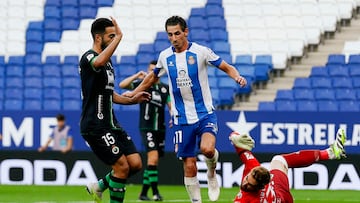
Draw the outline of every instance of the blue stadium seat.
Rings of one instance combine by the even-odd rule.
[[[211,5],[206,5],[205,7],[205,11],[207,16],[219,16],[223,17],[224,15],[224,10],[222,6],[221,5],[209,4]]]
[[[5,96],[4,93],[5,95],[5,90],[2,88],[0,88],[0,101],[4,100]],[[0,104],[1,106],[2,104],[3,103]]]
[[[214,88],[218,88],[218,78],[216,77],[211,77],[211,75],[208,79],[210,88],[213,89]]]
[[[329,76],[334,77],[348,77],[349,73],[348,67],[344,65],[329,65],[327,66],[328,70]]]
[[[222,4],[222,0],[208,0],[207,3],[207,5],[214,5],[221,6]]]
[[[352,88],[353,86],[352,87],[352,82],[351,78],[347,77],[341,77],[337,78],[332,78],[332,87],[335,88]]]
[[[216,68],[213,66],[208,66],[207,73],[208,71],[208,76],[211,77],[215,77],[216,75],[215,70],[216,72]]]
[[[28,99],[24,101],[24,110],[40,110],[42,109],[41,100]]]
[[[208,25],[209,29],[222,29],[226,30],[226,22],[224,18],[222,17],[216,16],[212,16],[214,17],[208,17],[207,20]]]
[[[42,66],[38,67],[40,66],[34,65],[27,65],[25,68],[25,77],[42,77]]]
[[[52,99],[50,100],[43,100],[43,108],[41,109],[48,110],[61,110],[61,104],[60,100],[56,100]]]
[[[220,29],[210,29],[209,32],[210,40],[213,41],[219,41],[228,42],[228,32],[226,30]]]
[[[0,56],[0,66],[4,66],[5,64],[5,57],[4,56]]]
[[[51,64],[44,64],[43,69],[43,76],[48,77],[60,77],[61,75],[60,70],[60,66]]]
[[[236,65],[236,67],[239,72],[242,76],[245,76],[252,77],[254,81],[255,79],[255,67],[251,65]]]
[[[48,19],[52,18],[56,19],[60,19],[61,17],[61,10],[59,6],[47,5],[46,5],[44,9],[44,14],[45,20]]]
[[[227,42],[215,42],[211,43],[213,51],[218,54],[221,53],[225,53],[229,54],[231,53],[230,44]]]
[[[235,59],[235,65],[250,65],[254,64],[252,62],[252,56],[247,54],[243,54],[245,55],[237,55]]]
[[[194,17],[197,16],[202,17],[206,17],[206,13],[205,8],[192,8],[190,14],[190,16]]]
[[[61,66],[62,74],[63,77],[79,77],[79,72],[78,67],[74,65],[69,65],[65,64]]]
[[[228,88],[222,88],[221,90],[220,88],[219,101],[219,105],[230,106],[234,104],[234,89]]]
[[[277,90],[276,97],[275,96],[275,101],[283,100],[287,100],[291,101],[295,99],[294,98],[293,91],[291,90],[287,90],[279,89],[281,90]]]
[[[6,87],[9,88],[23,88],[23,78],[19,77],[8,77],[5,79],[6,83]]]
[[[356,89],[355,92],[356,90],[357,100],[360,100],[360,89]]]
[[[71,100],[65,99],[63,102],[63,109],[66,110],[81,110],[81,101],[79,99],[75,100]]]
[[[9,65],[11,66],[7,66],[6,76],[9,77],[23,77],[23,66],[19,65]]]
[[[360,64],[350,64],[348,65],[349,71],[349,75],[352,77],[360,77]]]
[[[294,99],[297,100],[314,100],[314,91],[310,89],[295,89],[293,90],[294,92]]]
[[[225,72],[220,69],[216,68],[215,73],[216,77],[228,77],[228,76]]]
[[[219,100],[219,96],[220,92],[219,89],[215,88],[212,88],[211,91],[212,101],[215,108],[218,106],[220,101]]]
[[[4,110],[22,110],[23,106],[23,102],[22,100],[12,99],[8,99],[4,101]]]
[[[168,41],[168,34],[165,32],[158,32],[157,31],[156,36],[155,40],[156,39],[155,41],[159,40],[160,41]]]
[[[28,30],[34,30],[43,31],[43,27],[44,25],[43,21],[32,21],[30,22],[29,22],[27,31]]]
[[[209,33],[203,29],[194,29],[190,34],[190,40],[192,41],[196,41],[196,42],[200,41],[204,41],[208,42],[210,40],[209,35]]]
[[[314,94],[315,98],[317,101],[324,100],[335,100],[335,91],[332,89],[316,89]]]
[[[65,6],[73,6],[77,7],[78,5],[78,1],[70,0],[62,0],[62,5]]]
[[[207,21],[206,20],[204,17],[196,16],[191,16],[188,20],[188,25],[191,30],[194,29],[208,29]]]
[[[80,89],[81,87],[80,77],[64,77],[62,80],[62,87],[65,88],[76,88]]]
[[[258,111],[276,111],[275,104],[274,102],[259,102],[258,109]]]
[[[345,65],[346,64],[346,60],[345,62],[346,58],[345,55],[341,54],[331,54],[328,56],[328,60],[326,65],[335,64],[341,65]]]
[[[312,82],[310,78],[295,78],[294,82],[293,89],[310,89],[312,86]]]
[[[295,101],[287,101],[283,100],[285,101],[275,101],[275,107],[277,111],[295,111],[297,110],[296,103]]]
[[[71,65],[79,66],[78,65],[79,63],[79,59],[80,60],[78,56],[74,55],[67,55],[69,56],[65,56],[64,59],[64,64]]]
[[[43,32],[39,30],[27,30],[26,35],[26,42],[43,42]]]
[[[61,98],[61,89],[59,88],[45,88],[43,91],[43,98],[46,99],[55,99],[60,100]]]
[[[137,65],[144,64],[146,64],[146,66],[148,65],[150,61],[155,60],[157,59],[155,58],[154,54],[148,54],[144,53],[144,54],[141,53],[136,55],[136,59]]]
[[[28,65],[35,65],[40,66],[42,65],[41,54],[27,54],[25,57],[25,64]]]
[[[112,7],[114,3],[114,0],[97,0],[97,5],[100,7]]]
[[[63,21],[67,22],[64,24],[69,23],[63,19],[65,18],[69,18],[78,19],[79,17],[79,12],[77,7],[73,6],[64,6],[62,9],[62,15]]]
[[[332,88],[332,83],[331,78],[322,78],[318,77],[320,78],[311,78],[312,87],[315,88]]]
[[[254,78],[254,77],[243,75],[242,75],[247,81],[247,82],[246,86],[242,87],[240,87],[240,85],[237,86],[236,93],[240,95],[244,94],[248,94],[252,92],[253,91],[254,81],[255,83]]]
[[[44,23],[44,29],[49,30],[55,30],[60,32],[62,27],[62,23],[60,17],[59,19],[57,18],[45,18]],[[45,32],[45,36],[46,38],[46,34]]]
[[[302,100],[298,100],[300,101],[296,101],[297,105],[297,111],[304,111],[308,112],[309,111],[313,112],[314,111],[318,111],[317,105],[316,101]]]
[[[118,76],[125,77],[126,77],[136,74],[138,72],[135,66],[124,65],[120,65],[117,70],[118,72]]]
[[[38,77],[29,77],[25,78],[25,83],[24,81],[25,87],[38,88],[42,88],[42,78]]]
[[[335,112],[339,110],[338,103],[335,101],[317,101],[318,107],[318,111],[322,112],[326,111],[327,112]]]
[[[254,65],[255,69],[255,82],[265,82],[269,80],[270,78],[270,73],[269,66],[265,64],[256,64]]]
[[[139,47],[137,54],[152,54],[153,56],[154,52],[154,49],[153,44],[140,44]]]
[[[235,90],[237,88],[238,84],[232,79],[227,76],[223,77],[217,77],[218,81],[218,87],[222,89],[225,88],[229,89],[233,89]]]
[[[0,65],[0,78],[3,80],[5,76],[5,66],[4,65]],[[2,87],[3,83],[0,83],[0,87]]]
[[[60,56],[46,56],[45,63],[48,64],[60,65]]]
[[[326,67],[322,66],[313,66],[311,70],[310,76],[311,78],[316,77],[328,77],[328,69]]]
[[[356,96],[356,92],[352,89],[339,89],[335,90],[335,96],[337,101],[350,100],[356,101],[357,100]]]
[[[339,111],[344,112],[359,112],[360,110],[360,106],[359,102],[355,101],[347,100],[349,101],[339,101],[338,104],[339,107]]]
[[[154,42],[154,50],[157,54],[158,53],[162,51],[171,46],[171,43],[170,45],[169,41],[158,40]]]
[[[44,41],[47,42],[59,42],[61,38],[61,32],[57,30],[45,30],[44,33]]]
[[[24,98],[27,99],[34,99],[41,100],[42,98],[42,89],[38,88],[25,88],[24,91]]]
[[[136,57],[134,56],[129,56],[123,55],[122,57],[121,55],[120,63],[121,65],[125,65],[125,64],[127,65],[136,66]]]
[[[64,30],[76,30],[78,29],[80,25],[80,21],[78,19],[72,18],[63,18],[63,21],[67,23],[63,23],[62,28]]]
[[[8,61],[8,63],[6,64],[11,65],[24,65],[25,60],[23,56],[9,56]]]
[[[46,2],[46,6],[51,6],[60,7],[61,5],[61,0],[47,0]]]
[[[95,18],[97,13],[97,9],[96,7],[88,6],[82,6],[80,10],[79,11],[79,17],[82,19],[91,19]]]
[[[360,77],[354,77],[352,78],[353,88],[358,89],[360,89]]]
[[[348,64],[355,64],[360,65],[360,54],[353,54],[349,56]]]
[[[43,87],[46,88],[61,88],[61,80],[60,78],[52,77],[44,77],[43,80]]]
[[[72,88],[62,88],[62,98],[65,99],[76,99],[80,100],[81,92],[81,90],[80,89]]]
[[[21,99],[19,100],[23,99],[23,90],[19,88],[7,88],[5,91],[5,96],[6,100],[11,99]]]
[[[96,1],[97,0],[79,0],[79,5],[80,7],[84,6],[88,6],[95,7],[97,6]]]
[[[256,55],[254,64],[256,65],[259,64],[263,65],[263,64],[268,66],[268,69],[271,70],[273,69],[272,56],[270,55]]]

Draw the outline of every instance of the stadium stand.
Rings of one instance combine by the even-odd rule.
[[[0,85],[1,109],[54,110],[63,109],[80,110],[80,83],[77,66],[81,53],[92,46],[89,30],[93,18],[114,15],[119,21],[125,36],[112,61],[116,67],[117,82],[124,77],[145,69],[149,61],[157,58],[159,52],[170,45],[163,29],[164,20],[170,15],[176,14],[186,17],[190,31],[190,39],[210,47],[224,59],[235,66],[247,79],[249,83],[245,88],[239,88],[233,81],[223,78],[225,73],[209,67],[210,83],[215,105],[221,108],[231,108],[233,104],[241,101],[240,108],[247,109],[245,104],[253,101],[248,98],[263,97],[262,101],[266,101],[266,95],[262,92],[272,89],[274,96],[272,103],[262,102],[253,104],[260,110],[285,110],[310,111],[317,110],[326,111],[326,105],[331,110],[337,109],[343,111],[359,108],[360,60],[359,40],[346,41],[339,53],[329,53],[327,61],[313,66],[308,75],[304,74],[291,83],[291,89],[277,88],[273,89],[268,87],[281,81],[283,76],[292,72],[296,64],[301,64],[312,53],[317,52],[328,40],[341,34],[357,22],[354,17],[360,12],[360,1],[350,0],[317,1],[307,0],[281,1],[267,1],[263,0],[251,1],[216,0],[186,1],[167,0],[167,5],[160,1],[81,0],[77,1],[65,0],[40,0],[26,1],[24,5],[7,2],[0,9],[1,17],[7,21],[1,28],[0,41],[4,48],[0,50]],[[332,101],[319,108],[319,102],[324,100]],[[341,102],[349,102],[349,108],[342,107]],[[162,78],[166,83],[168,78]],[[161,8],[162,13],[157,12]]]

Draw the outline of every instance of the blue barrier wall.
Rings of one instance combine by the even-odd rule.
[[[228,135],[233,131],[238,131],[241,133],[248,133],[256,140],[256,145],[255,152],[278,153],[294,151],[302,149],[319,148],[325,148],[331,143],[335,136],[336,131],[340,126],[346,129],[348,136],[346,146],[348,154],[360,154],[360,121],[358,113],[322,112],[252,112],[227,111],[217,111],[219,132],[217,140],[217,148],[223,152],[233,152],[233,149],[228,140]],[[0,148],[7,150],[32,150],[36,149],[47,140],[52,128],[56,124],[55,115],[60,112],[43,111],[0,111],[2,140],[0,143]],[[143,151],[144,147],[142,145],[138,129],[138,111],[118,111],[117,116],[120,123],[133,139],[139,150]],[[79,125],[80,111],[64,111],[63,113],[67,118],[67,122],[72,128],[72,134],[74,138],[74,150],[79,151],[90,150],[83,140],[79,132]],[[167,130],[166,151],[172,151],[173,149],[171,130]]]

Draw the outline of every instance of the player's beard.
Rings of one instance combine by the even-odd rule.
[[[105,43],[103,38],[102,37],[101,48],[102,50],[106,50],[105,49],[108,45]]]

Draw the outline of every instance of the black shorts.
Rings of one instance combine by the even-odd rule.
[[[165,132],[153,131],[150,130],[146,131],[142,130],[141,132],[140,130],[143,141],[143,145],[144,143],[147,152],[155,150],[159,151],[158,152],[160,157],[164,155],[165,139]]]
[[[92,150],[97,156],[101,160],[105,163],[109,165],[113,165],[122,155],[126,156],[131,154],[138,153],[134,144],[130,136],[122,129],[118,128],[119,129],[113,129],[105,130],[105,129],[99,132],[91,132],[82,134],[83,138],[85,139],[90,146]]]

